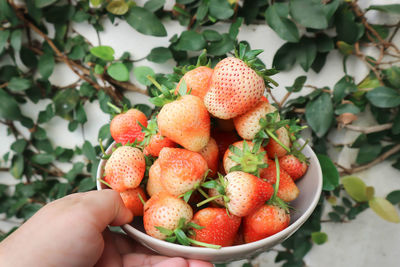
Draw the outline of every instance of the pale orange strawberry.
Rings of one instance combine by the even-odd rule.
[[[197,212],[194,216],[192,220],[193,222],[203,228],[201,229],[193,229],[193,235],[190,237],[195,240],[211,244],[220,245],[223,247],[230,246],[233,244],[236,235],[241,222],[241,218],[234,215],[228,215],[224,208],[206,208]]]
[[[280,179],[278,193],[277,191],[277,196],[281,199],[286,202],[288,202],[292,201],[297,198],[300,192],[299,189],[287,172],[282,169],[280,169]],[[275,184],[277,175],[276,168],[276,163],[272,160],[268,159],[268,166],[267,168],[262,170],[260,174],[260,175],[262,179],[266,179],[269,183],[274,184]]]
[[[213,74],[211,78],[210,88],[204,98],[204,102],[207,109],[214,116],[221,119],[228,119],[236,117],[245,113],[256,105],[258,104],[265,90],[265,86],[264,79],[239,58],[229,57],[222,60],[215,66]]]
[[[279,163],[281,168],[287,172],[292,178],[295,181],[302,177],[306,172],[308,167],[307,163],[305,161],[301,161],[293,155],[289,154],[291,155],[286,155],[280,158],[279,159]]]
[[[265,117],[269,113],[275,112],[276,108],[269,103],[267,99],[263,96],[260,101],[256,106],[245,113],[233,119],[234,124],[236,129],[238,133],[243,139],[250,140],[254,139],[257,133],[261,130],[260,119]],[[278,119],[279,121],[279,116]]]
[[[111,120],[110,127],[110,131],[111,135],[116,142],[123,144],[123,145],[127,143],[141,142],[144,138],[144,134],[140,125],[141,124],[146,127],[147,125],[147,119],[146,115],[142,112],[136,109],[131,109],[126,112],[118,114]]]
[[[166,137],[163,137],[160,133],[154,134],[156,135],[151,136],[149,142],[145,147],[143,151],[145,155],[150,155],[154,157],[158,157],[161,150],[165,147],[175,147],[178,145],[170,139]]]
[[[207,145],[201,150],[198,153],[203,156],[203,157],[206,161],[208,166],[208,168],[210,171],[208,175],[210,177],[212,177],[217,173],[218,169],[218,163],[219,165],[218,158],[219,154],[217,142],[212,138],[211,137]]]
[[[143,178],[145,172],[146,166],[144,155],[140,149],[128,146],[121,146],[116,149],[111,155],[109,159],[107,160],[104,171],[106,181],[110,184],[113,189],[119,192],[138,187]]]
[[[154,195],[148,200],[144,206],[144,213],[143,220],[144,228],[147,234],[158,239],[163,239],[167,238],[167,235],[162,233],[155,227],[161,227],[172,231],[178,228],[179,222],[182,217],[187,223],[191,220],[193,216],[193,212],[191,208],[185,201],[166,192],[161,192]]]
[[[146,189],[149,196],[153,196],[153,195],[158,193],[164,190],[161,183],[161,169],[159,163],[159,159],[155,160],[152,166],[150,167],[149,172],[149,177],[146,185]]]
[[[269,141],[266,147],[267,153],[270,158],[274,158],[276,154],[277,157],[281,157],[287,154],[289,152],[272,138],[269,138]],[[289,134],[286,128],[282,127],[277,130],[276,131],[276,135],[280,142],[288,148],[292,147],[291,146],[291,142]]]
[[[289,226],[290,220],[290,214],[282,208],[278,206],[274,205],[264,204],[254,212],[244,218],[243,221],[244,239],[246,243],[254,242],[263,239],[281,231]]]
[[[183,80],[185,81],[188,93],[190,89],[190,94],[196,96],[197,96],[203,100],[205,95],[208,91],[211,78],[213,71],[214,70],[206,66],[200,66],[196,68],[185,73],[178,84],[176,89],[175,90],[175,94],[177,94],[178,93]]]
[[[139,187],[131,189],[129,189],[120,193],[122,199],[126,207],[132,212],[134,216],[143,216],[143,204],[140,198],[141,197],[143,201],[147,201],[147,197],[143,188]]]
[[[185,95],[179,99],[163,106],[157,118],[159,131],[164,136],[179,144],[189,150],[198,152],[208,143],[210,136],[210,117],[203,103],[199,97],[190,95]]]
[[[163,148],[160,153],[158,160],[160,165],[161,173],[161,182],[164,189],[171,194],[175,196],[179,196],[194,188],[199,185],[208,169],[207,162],[199,153],[179,148]]]

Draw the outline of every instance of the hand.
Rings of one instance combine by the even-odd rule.
[[[118,266],[141,266],[208,267],[213,265],[205,262],[180,258],[172,258],[154,255],[149,250],[134,243],[125,236],[109,232],[106,228],[109,224],[116,226],[128,223],[132,220],[132,214],[124,205],[118,193],[112,190],[103,190],[73,194],[50,203],[41,209],[31,218],[0,244],[0,266],[54,266],[77,267],[94,265],[111,267]]]

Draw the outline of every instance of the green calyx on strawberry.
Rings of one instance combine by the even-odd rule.
[[[207,54],[207,50],[205,49],[204,48],[202,52],[198,57],[196,65],[189,65],[178,67],[174,67],[174,73],[180,76],[180,78],[185,74],[190,71],[198,67],[202,66],[211,67],[211,59],[208,59]]]
[[[265,140],[266,141],[269,141],[269,138],[271,138],[277,142],[280,145],[288,152],[290,153],[291,149],[282,143],[277,137],[275,133],[275,131],[282,127],[284,127],[291,121],[289,120],[279,120],[279,115],[278,111],[276,111],[272,113],[268,113],[265,117],[266,118],[261,118],[259,122],[261,126],[261,130],[257,133],[254,140],[253,140],[255,144],[263,144]]]
[[[190,236],[193,235],[193,230],[190,229],[192,228],[197,229],[199,230],[203,228],[204,228],[192,222],[185,223],[185,218],[181,218],[179,221],[178,226],[176,229],[172,230],[162,227],[158,226],[155,226],[161,233],[167,236],[165,239],[167,241],[173,243],[177,242],[181,244],[186,246],[190,246],[190,244],[194,244],[200,246],[209,248],[218,249],[222,247],[219,245],[215,245],[202,242],[189,238],[188,235]]]
[[[269,166],[266,164],[264,159],[266,152],[260,152],[261,143],[255,144],[251,150],[250,149],[246,141],[243,141],[243,150],[233,145],[229,145],[229,150],[235,155],[228,157],[239,164],[232,167],[229,172],[237,171],[241,171],[249,173],[254,175],[260,178],[260,170]]]
[[[306,146],[308,144],[309,140],[306,140],[306,141],[302,146],[296,141],[293,142],[292,145],[290,154],[294,156],[301,162],[303,162],[309,165],[309,160],[302,152],[302,151]]]
[[[122,109],[111,103],[112,102],[107,102],[107,105],[111,108],[113,116],[115,116],[115,115],[127,112],[130,109],[126,106],[128,105],[123,105]]]
[[[160,94],[154,97],[150,98],[150,100],[149,101],[158,107],[161,107],[168,103],[172,102],[176,100],[181,96],[185,95],[190,94],[190,89],[188,92],[186,82],[183,80],[180,86],[178,94],[174,94],[175,90],[174,89],[170,89],[166,86],[163,84],[158,83],[152,76],[148,75],[147,78],[148,79],[153,83],[153,85],[157,87],[160,92]]]
[[[286,213],[289,213],[290,206],[287,203],[277,196],[278,190],[279,190],[280,176],[280,170],[279,161],[277,156],[275,156],[276,170],[276,181],[274,185],[274,193],[272,197],[268,200],[266,204],[270,205],[277,206],[285,210]]]
[[[205,200],[197,204],[197,208],[207,203],[215,200],[221,197],[224,203],[228,203],[230,200],[228,196],[226,196],[226,192],[227,182],[224,177],[221,173],[218,173],[218,177],[217,179],[208,181],[201,184],[202,187],[210,189],[215,189],[218,193],[220,195],[209,197]],[[228,210],[227,208],[227,212],[229,213]]]
[[[146,127],[139,123],[142,129],[142,133],[143,131],[145,133],[144,138],[140,145],[143,147],[147,146],[150,142],[151,137],[157,134],[158,132],[158,127],[156,117],[153,117],[148,123],[147,127]]]
[[[260,49],[254,50],[250,50],[250,48],[248,44],[243,42],[241,42],[238,47],[235,51],[235,56],[240,59],[244,62],[251,68],[261,77],[263,78],[266,87],[270,87],[270,84],[274,84],[272,85],[276,86],[280,85],[269,76],[271,76],[277,73],[278,73],[278,71],[274,69],[266,69],[265,66],[260,59],[256,57],[264,51]]]
[[[179,198],[183,198],[185,202],[187,202],[191,199],[190,198],[195,191],[197,191],[207,199],[208,198],[209,198],[208,194],[205,192],[204,191],[201,187],[204,181],[208,178],[208,174],[209,174],[211,170],[209,168],[204,175],[202,181],[201,181],[194,186],[194,188],[186,192],[185,193],[180,195]]]
[[[300,126],[299,123],[300,120],[298,119],[291,119],[287,125],[287,127],[286,127],[289,133],[289,137],[290,137],[292,142],[296,141],[300,136],[299,137],[299,132],[309,127],[307,126]]]

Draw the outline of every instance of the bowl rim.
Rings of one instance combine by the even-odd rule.
[[[134,227],[130,224],[125,224],[120,227],[128,234],[127,231],[129,230],[131,234],[135,236],[138,242],[147,244],[152,243],[162,247],[167,246],[172,249],[177,250],[183,253],[214,256],[215,255],[221,255],[221,253],[228,254],[243,253],[243,251],[257,250],[267,244],[271,241],[288,238],[292,234],[296,232],[306,221],[311,215],[315,209],[319,201],[322,191],[323,179],[322,170],[318,159],[315,153],[307,143],[306,147],[310,154],[309,158],[313,158],[313,162],[316,162],[318,175],[317,186],[317,191],[305,212],[286,228],[273,235],[260,240],[249,243],[224,247],[217,249],[201,247],[186,246],[169,242],[152,237]],[[96,179],[97,190],[103,190],[102,184],[99,180],[100,176],[105,160],[101,159],[97,168]],[[106,150],[107,154],[116,143],[113,141]],[[306,142],[301,138],[297,140],[302,145]],[[145,245],[153,250],[149,245]]]

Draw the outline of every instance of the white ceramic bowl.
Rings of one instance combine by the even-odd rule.
[[[254,255],[267,250],[278,244],[280,244],[298,230],[303,223],[307,220],[314,210],[319,200],[322,188],[322,171],[318,160],[311,148],[307,144],[302,153],[311,160],[306,175],[296,183],[300,190],[300,194],[298,198],[290,204],[294,209],[291,213],[291,221],[289,227],[274,235],[258,241],[246,244],[216,249],[197,247],[192,247],[174,244],[151,237],[145,233],[142,223],[141,218],[136,218],[132,223],[121,226],[126,234],[152,250],[162,255],[171,256],[177,256],[187,258],[203,260],[215,263],[221,263],[248,258]],[[97,179],[102,177],[103,172],[106,161],[101,159],[97,173]],[[105,189],[107,187],[97,180],[97,190]],[[111,145],[106,152],[110,152],[113,145]],[[300,144],[304,144],[304,140],[299,140]]]

